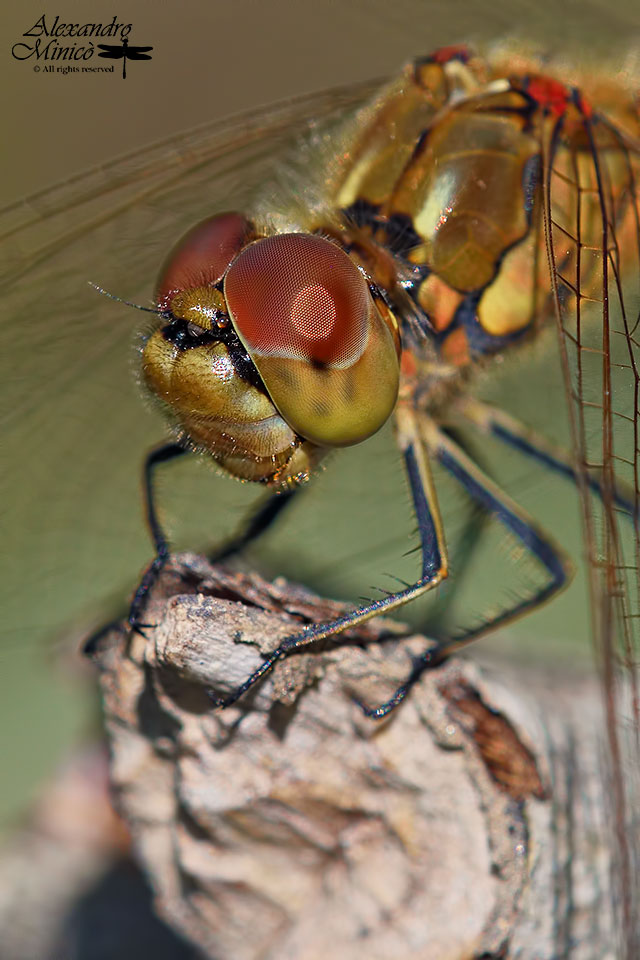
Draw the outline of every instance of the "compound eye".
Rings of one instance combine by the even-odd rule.
[[[200,222],[185,234],[173,249],[162,268],[156,290],[156,302],[160,310],[169,310],[174,295],[190,289],[215,285],[220,281],[230,264],[246,243],[252,229],[249,222],[241,213],[229,212],[210,217]]]
[[[366,281],[349,257],[336,245],[321,237],[304,234],[282,234],[254,242],[244,249],[230,268],[224,283],[225,299],[237,332],[252,356],[281,357],[305,361],[316,367],[342,368],[353,365],[366,347],[368,331],[369,293]]]
[[[229,315],[273,402],[287,424],[301,436],[320,446],[345,446],[357,443],[376,432],[390,415],[398,393],[398,327],[390,311],[383,316],[375,304],[364,276],[341,248],[322,237],[306,234],[281,234],[253,242],[243,250],[229,268],[224,279],[224,294]]]

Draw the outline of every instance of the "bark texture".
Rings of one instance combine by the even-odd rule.
[[[613,958],[608,868],[598,756],[596,694],[587,687],[558,693],[545,683],[524,692],[483,678],[468,662],[452,661],[424,675],[403,705],[383,721],[367,720],[355,701],[378,704],[407,676],[411,656],[424,650],[429,641],[378,619],[310,652],[288,657],[253,691],[232,708],[213,710],[210,693],[228,692],[261,663],[261,655],[307,622],[328,620],[345,609],[292,584],[214,568],[189,554],[172,561],[149,598],[146,638],[117,629],[103,637],[93,655],[99,667],[111,756],[111,778],[118,808],[129,825],[137,853],[153,887],[157,909],[166,920],[214,960],[396,960],[447,960],[466,957]]]

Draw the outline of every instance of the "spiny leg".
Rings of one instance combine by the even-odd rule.
[[[266,532],[291,502],[300,487],[296,486],[278,492],[268,497],[249,518],[245,526],[226,543],[209,555],[210,562],[214,564],[222,562],[239,553]]]
[[[158,518],[155,502],[155,493],[153,487],[153,474],[156,467],[190,451],[178,443],[170,443],[159,446],[150,451],[145,460],[143,471],[143,485],[146,520],[151,534],[155,550],[155,557],[143,576],[130,606],[127,621],[132,630],[144,635],[144,628],[150,624],[140,623],[140,616],[143,610],[147,594],[156,581],[169,556],[169,545]],[[115,620],[107,623],[90,635],[83,645],[83,652],[88,656],[92,656],[104,636],[113,629],[122,629],[121,620]]]
[[[147,456],[143,470],[143,481],[145,514],[155,550],[154,560],[146,571],[136,591],[129,611],[128,622],[135,629],[139,631],[146,625],[139,622],[148,593],[156,582],[170,555],[169,542],[160,522],[156,505],[156,494],[154,486],[154,475],[157,467],[190,452],[189,448],[185,447],[178,443],[169,443],[153,449]],[[217,551],[213,552],[209,559],[213,563],[219,563],[239,552],[262,535],[272,524],[291,500],[295,492],[295,488],[270,496],[267,500],[249,520],[245,529]]]
[[[484,432],[493,436],[524,454],[536,460],[555,472],[559,473],[578,483],[578,475],[569,455],[549,442],[542,436],[498,408],[468,398],[459,404],[458,409],[467,420]],[[617,480],[613,493],[613,503],[632,518],[640,512],[640,505],[637,501],[635,489]],[[596,477],[590,474],[587,481],[589,488],[602,499],[603,493],[603,485]]]
[[[140,622],[140,616],[144,608],[147,595],[157,580],[169,557],[169,543],[158,518],[154,485],[154,472],[158,466],[177,458],[189,452],[188,448],[176,443],[167,443],[151,450],[146,457],[143,469],[143,491],[146,521],[151,535],[155,551],[154,559],[146,571],[136,591],[130,607],[128,618],[129,625],[139,633],[147,625]]]
[[[471,500],[468,505],[470,511],[465,518],[460,511],[456,516],[456,521],[461,523],[462,532],[455,546],[455,576],[447,589],[440,592],[429,605],[427,618],[423,624],[423,632],[431,639],[436,640],[448,634],[446,627],[448,612],[455,599],[460,585],[468,568],[472,566],[478,549],[484,538],[484,534],[490,519],[485,510],[475,501]],[[468,455],[472,456],[463,432],[448,424],[442,430]],[[483,462],[478,462],[479,467],[488,472]],[[453,564],[453,558],[449,557]]]
[[[424,672],[479,637],[522,616],[543,604],[567,585],[571,574],[571,566],[564,554],[504,492],[478,468],[476,464],[441,430],[425,418],[422,432],[429,451],[458,481],[472,498],[510,530],[548,572],[548,582],[532,596],[518,602],[476,628],[465,631],[438,644],[416,659],[407,679],[388,701],[373,708],[362,707],[367,716],[382,718],[397,707]]]
[[[275,664],[290,653],[351,628],[375,616],[392,611],[432,589],[447,576],[448,566],[444,536],[433,483],[424,445],[421,439],[414,411],[401,404],[396,411],[399,445],[404,457],[420,532],[422,551],[422,575],[413,585],[357,608],[331,622],[306,626],[302,631],[287,638],[267,656],[261,666],[228,696],[214,699],[216,706],[226,707],[234,703],[272,670]]]

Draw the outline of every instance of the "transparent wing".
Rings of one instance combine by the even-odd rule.
[[[150,553],[139,515],[139,475],[143,452],[165,436],[164,426],[141,404],[132,370],[134,332],[142,314],[100,296],[89,284],[91,280],[119,297],[149,305],[157,272],[169,249],[191,224],[217,210],[241,207],[269,173],[274,158],[314,123],[329,123],[369,95],[371,83],[305,97],[203,127],[97,169],[9,207],[0,213],[0,287],[1,295],[0,348],[3,446],[0,491],[1,538],[9,564],[3,583],[3,652],[36,637],[50,635],[84,606],[133,580]],[[238,496],[238,487],[228,484],[216,505]],[[193,544],[207,541],[206,518],[202,520]]]
[[[268,107],[257,108],[224,120],[206,124],[116,159],[0,209],[0,283],[10,285],[22,275],[81,236],[85,236],[101,224],[170,191],[172,187],[198,172],[211,179],[209,196],[213,200],[226,200],[225,184],[217,187],[213,177],[228,175],[230,168],[246,179],[246,185],[256,187],[251,175],[256,172],[253,162],[268,159],[279,146],[305,131],[310,124],[340,113],[363,101],[381,82],[368,81],[296,98]]]
[[[578,105],[550,127],[545,138],[545,191],[544,210],[547,244],[576,459],[582,480],[581,493],[597,662],[603,683],[606,724],[606,758],[611,774],[610,809],[615,855],[612,876],[625,948],[619,955],[628,958],[640,955],[639,909],[640,905],[640,777],[638,667],[640,640],[639,433],[640,311],[640,146],[608,122]],[[625,482],[633,492],[634,516],[630,518],[614,505],[615,480]],[[601,501],[587,488],[588,477],[598,477],[604,490]]]

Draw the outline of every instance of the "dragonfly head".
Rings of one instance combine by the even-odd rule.
[[[396,402],[399,379],[399,339],[394,315],[378,299],[364,274],[337,243],[316,234],[292,233],[258,237],[248,219],[237,213],[223,213],[199,223],[176,245],[161,272],[155,297],[162,324],[148,336],[142,350],[143,376],[148,387],[162,401],[185,434],[237,476],[275,483],[273,460],[303,452],[357,444],[377,431],[386,422]],[[264,473],[258,461],[268,459]],[[277,482],[284,476],[278,466]]]

